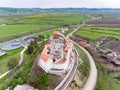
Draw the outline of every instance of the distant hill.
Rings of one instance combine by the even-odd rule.
[[[86,13],[95,12],[119,12],[120,14],[120,8],[114,8],[116,9],[112,8],[51,8],[47,9],[37,8],[6,8],[0,7],[0,15],[5,15],[20,14],[28,14],[37,13],[41,13],[56,12],[78,12],[85,13],[88,12]]]
[[[0,15],[4,15],[15,14],[27,14],[36,13],[40,11],[42,9],[36,9],[38,8],[34,9],[22,8],[0,8]]]

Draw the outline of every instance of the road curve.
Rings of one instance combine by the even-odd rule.
[[[76,50],[74,49],[73,48],[73,52],[75,56],[75,60],[74,58],[73,63],[71,67],[71,68],[66,76],[57,86],[54,90],[66,90],[66,89],[71,82],[74,78],[75,75],[77,71],[78,63],[78,54]],[[75,30],[68,35],[67,34],[67,38],[70,39],[68,40],[72,42],[72,40],[68,37],[73,34]],[[78,30],[81,26],[77,28]]]
[[[97,80],[97,70],[94,60],[88,51],[81,46],[76,43],[77,42],[72,41],[72,42],[85,52],[89,60],[90,64],[90,73],[87,81],[84,87],[83,86],[83,90],[94,90]],[[84,26],[84,21],[83,24],[71,33],[70,32],[69,37],[72,36],[73,33],[77,31],[80,27]]]
[[[74,61],[72,62],[74,62],[72,66],[71,67],[72,69],[68,72],[67,76],[63,79],[64,82],[62,84],[62,81],[59,85],[61,86],[57,86],[54,90],[66,90],[66,89],[71,82],[74,78],[75,75],[77,71],[78,63],[78,55],[75,49],[73,49],[73,50],[75,57]],[[58,87],[58,88],[57,89],[57,87]]]

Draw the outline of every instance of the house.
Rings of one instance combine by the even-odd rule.
[[[79,37],[77,37],[76,36],[75,41],[79,42],[80,45],[84,45],[83,46],[88,44],[87,41]]]
[[[117,57],[117,56],[116,52],[111,52],[107,54],[107,56],[108,58]]]
[[[111,61],[111,63],[112,63],[117,66],[120,66],[120,61],[116,58],[118,57],[113,57]]]
[[[109,53],[105,55],[103,54],[101,57],[112,63],[117,66],[120,66],[120,62],[118,58],[116,57],[118,56],[116,52],[109,52]]]
[[[87,45],[87,42],[82,40],[79,42],[79,44],[85,46],[83,45]]]

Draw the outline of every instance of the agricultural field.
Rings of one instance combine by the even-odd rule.
[[[120,14],[116,13],[118,14],[114,14],[110,13],[112,14],[105,14],[101,16],[105,17],[101,20],[120,20]]]
[[[88,20],[88,18],[84,17],[83,16],[78,14],[79,15],[73,15],[75,14],[71,15],[67,14],[69,15],[57,15],[53,16],[55,15],[46,16],[39,18],[38,17],[38,16],[33,18],[36,18],[34,19],[30,17],[27,17],[26,15],[26,19],[24,23],[27,24],[37,23],[40,24],[55,24],[59,25],[60,23],[60,25],[65,24],[74,24],[82,22]]]
[[[120,28],[115,28],[103,27],[97,26],[99,27],[95,26],[96,27],[92,26],[88,26],[84,27],[77,31],[74,35],[76,35],[80,36],[78,35],[89,38],[90,39],[95,40],[99,38],[106,37],[114,37],[120,39],[120,31],[119,33]]]
[[[119,13],[115,14],[111,13],[112,14],[99,14],[94,16],[93,14],[93,17],[101,17],[99,19],[88,22],[85,23],[89,26],[108,26],[118,28],[120,28],[120,14]]]
[[[99,26],[107,26],[120,28],[120,20],[105,20],[107,21],[103,20],[101,21],[94,21],[85,23],[88,25]]]
[[[33,24],[31,25],[37,25],[35,24],[40,25],[46,25],[44,24],[57,25],[70,24],[74,24],[79,23],[83,21],[87,21],[91,20],[91,19],[84,16],[85,15],[77,14],[70,14],[64,13],[62,14],[49,14],[51,15],[47,14],[36,14],[30,15],[16,16],[5,17],[4,19],[4,16],[1,20],[0,24],[8,24],[12,25],[11,24],[15,25],[16,24],[21,24],[19,25],[24,24],[31,24],[29,25]]]
[[[64,25],[73,25],[82,23],[84,21],[88,21],[92,19],[90,18],[88,18],[83,15],[79,14],[76,13],[76,14],[65,13],[61,14],[53,13],[55,14],[31,14],[21,15],[17,15],[11,16],[13,15],[0,17],[0,43],[13,39],[19,38],[27,35],[38,33],[42,31],[48,30],[49,28],[49,31],[52,27],[52,29],[58,27],[62,27]]]
[[[0,37],[12,35],[15,34],[13,35],[17,34],[30,31],[41,29],[39,28],[42,26],[38,25],[7,25],[3,26],[0,26]]]

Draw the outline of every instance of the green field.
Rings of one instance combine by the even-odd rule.
[[[114,82],[114,84],[112,86],[111,90],[120,90],[120,82]]]
[[[18,38],[23,37],[23,36],[32,34],[42,32],[39,30],[46,30],[50,29],[54,27],[62,27],[62,25],[74,25],[82,23],[84,21],[88,21],[92,19],[85,17],[84,15],[78,14],[62,13],[60,14],[54,13],[52,14],[32,14],[31,16],[31,14],[23,16],[9,16],[8,18],[8,16],[0,18],[0,41],[1,43],[9,40]]]
[[[17,58],[17,60],[21,60],[20,59],[19,55],[20,57],[20,51],[24,48],[19,48],[11,51],[7,51],[6,50],[7,54],[1,57],[0,58],[0,75],[7,71],[8,69],[7,65],[11,57],[12,58]]]
[[[61,25],[66,24],[74,24],[79,23],[85,21],[91,20],[91,19],[84,16],[85,15],[77,14],[67,14],[69,13],[55,14],[54,13],[52,14],[48,15],[50,14],[38,14],[23,16],[13,16],[2,18],[1,17],[2,22],[1,20],[0,24],[11,24],[9,25],[13,24],[11,25],[17,25],[15,24],[19,25],[17,24],[22,25],[24,24],[25,26],[25,24],[30,25],[28,24],[35,25],[43,25],[47,24],[54,25],[52,24],[57,25],[55,24],[59,25],[63,24]]]
[[[43,17],[35,16],[33,17],[35,18],[31,17],[27,17],[25,18],[25,22],[23,23],[28,24],[30,24],[35,23],[33,24],[37,23],[35,24],[41,24],[39,25],[43,24],[41,25],[46,24],[73,24],[78,23],[89,20],[91,19],[84,17],[81,15],[73,15],[75,14],[71,15],[66,15],[62,14],[64,15],[53,15],[47,16],[47,15]]]
[[[8,25],[4,26],[0,26],[0,38],[2,36],[6,36],[14,34],[17,34],[30,31],[36,30],[40,28],[42,26],[38,25]]]
[[[111,37],[120,38],[120,32],[114,32],[120,29],[119,28],[115,28],[103,27],[93,27],[89,26],[91,27],[84,27],[77,31],[74,35],[78,35],[89,38],[93,40],[95,40],[102,37]]]

